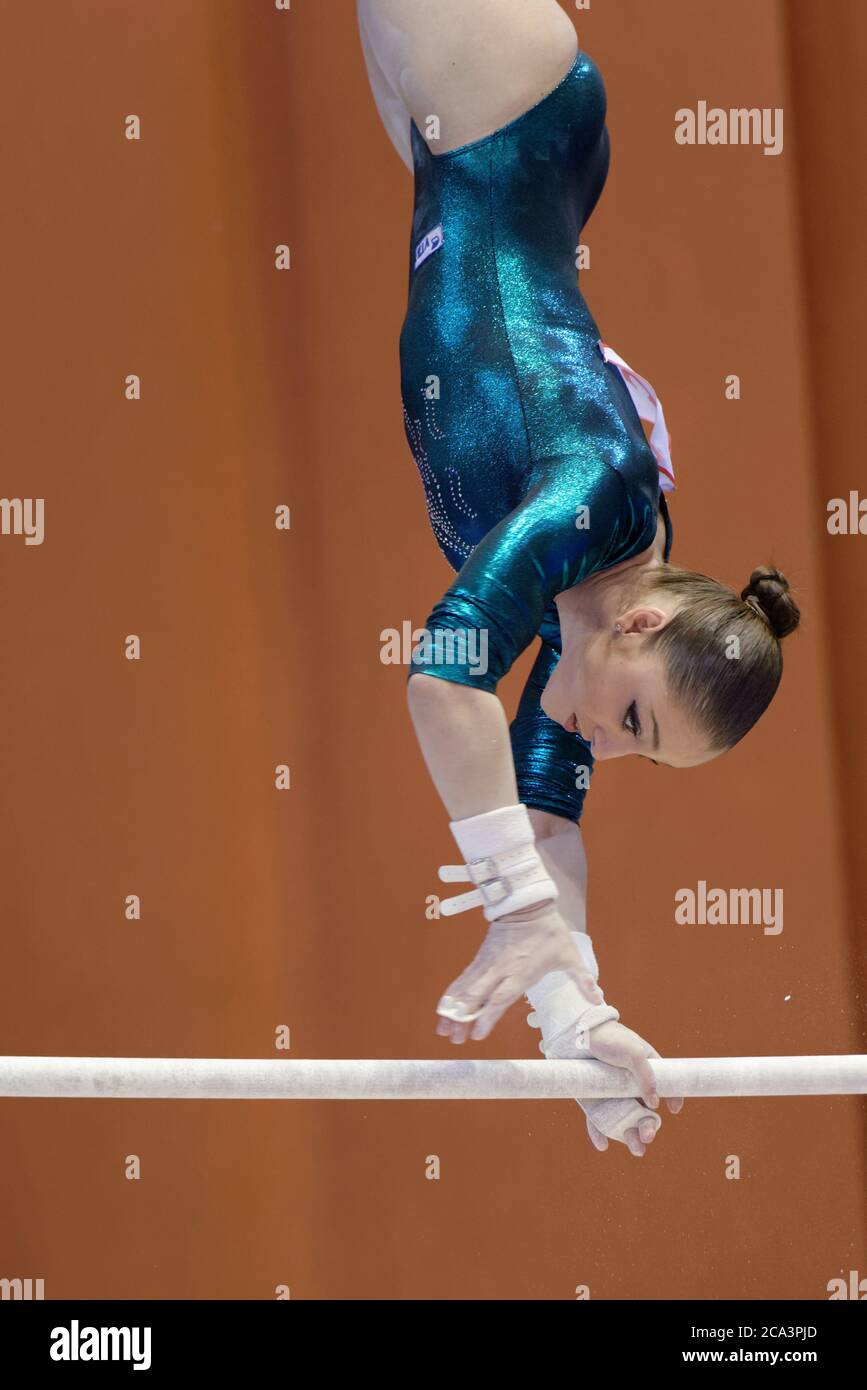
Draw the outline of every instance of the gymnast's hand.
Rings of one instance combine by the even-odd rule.
[[[623,1100],[579,1102],[585,1113],[589,1137],[597,1150],[604,1151],[609,1147],[609,1137],[623,1142],[634,1156],[643,1156],[647,1145],[653,1141],[662,1119],[655,1113],[659,1104],[654,1075],[647,1059],[661,1056],[649,1043],[632,1030],[612,1019],[591,1029],[587,1039],[587,1047],[579,1055],[594,1057],[603,1062],[626,1069],[633,1074],[641,1099],[630,1102]],[[677,1114],[683,1108],[683,1098],[666,1098],[666,1104],[671,1114]],[[634,1113],[629,1113],[629,1107],[635,1105]],[[645,1109],[645,1118],[641,1117],[641,1109]]]
[[[601,1002],[603,997],[586,965],[575,948],[566,922],[550,904],[500,918],[492,922],[480,949],[467,969],[448,986],[437,1006],[440,1019],[436,1032],[456,1043],[464,1042],[468,1034],[474,1041],[486,1038],[504,1013],[541,977],[553,971],[562,971],[573,980],[589,1005]]]

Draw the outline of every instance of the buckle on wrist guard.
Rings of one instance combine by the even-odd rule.
[[[514,892],[516,887],[508,876],[500,871],[497,860],[491,856],[470,861],[467,866],[471,880],[475,883],[485,905],[494,906],[502,902]]]
[[[513,893],[513,887],[509,879],[504,877],[499,877],[483,881],[477,885],[484,902],[487,906],[495,906]]]

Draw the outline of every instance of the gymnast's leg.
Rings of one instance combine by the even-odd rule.
[[[485,136],[519,115],[551,91],[570,68],[578,52],[575,28],[555,0],[357,0],[359,29],[374,95],[386,128],[405,161],[410,115],[438,154]],[[438,117],[438,136],[430,137],[429,117]],[[407,115],[401,132],[401,102]]]

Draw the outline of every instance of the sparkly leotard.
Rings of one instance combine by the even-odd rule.
[[[581,52],[567,74],[542,101],[491,135],[438,156],[412,124],[415,188],[408,305],[400,337],[401,381],[406,434],[421,474],[433,533],[458,577],[433,609],[410,669],[490,691],[537,635],[542,644],[510,731],[521,801],[578,822],[592,758],[588,744],[543,714],[538,701],[562,650],[554,595],[651,547],[660,511],[666,527],[666,561],[673,536],[655,460],[620,372],[599,352],[599,331],[577,286],[576,257],[579,236],[606,182],[609,155],[605,90],[597,67]]]

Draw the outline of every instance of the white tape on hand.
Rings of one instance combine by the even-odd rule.
[[[552,972],[531,989],[526,996],[533,1007],[527,1023],[543,1031],[539,1049],[548,1059],[590,1058],[594,1054],[589,1050],[590,1030],[602,1022],[619,1019],[619,1012],[609,1004],[589,1005],[572,979],[561,972]],[[610,1140],[626,1143],[625,1132],[648,1120],[654,1121],[654,1135],[661,1125],[661,1117],[636,1098],[585,1100],[575,1097],[576,1101],[596,1128]],[[570,936],[598,985],[599,970],[591,938],[585,933],[573,931]]]
[[[525,994],[533,1008],[544,1038],[539,1048],[549,1057],[574,1057],[577,1049],[587,1048],[589,1030],[606,1021],[619,1021],[619,1012],[612,1005],[605,1003],[591,1004],[583,994],[574,980],[563,971],[554,971],[544,976]],[[570,937],[597,985],[599,973],[591,938],[584,932],[570,931]]]

